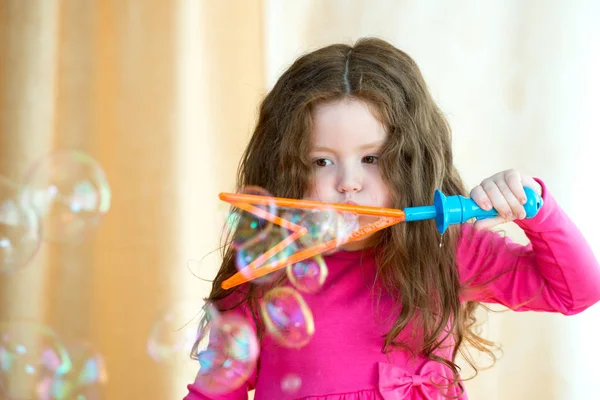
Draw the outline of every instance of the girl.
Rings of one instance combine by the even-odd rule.
[[[491,343],[476,335],[474,312],[480,302],[498,303],[517,311],[549,311],[572,315],[584,310],[600,300],[600,269],[587,242],[557,204],[542,181],[509,169],[484,180],[469,193],[482,209],[496,208],[500,217],[449,227],[442,240],[432,221],[398,224],[359,242],[351,242],[324,258],[330,272],[321,292],[303,297],[314,314],[315,332],[310,342],[299,350],[281,347],[267,334],[257,309],[265,288],[251,283],[225,291],[220,284],[236,272],[234,248],[228,246],[209,297],[221,311],[236,309],[251,321],[261,342],[260,355],[256,369],[246,384],[227,394],[212,396],[204,392],[199,384],[189,385],[186,400],[211,399],[247,399],[247,391],[255,388],[255,400],[295,399],[338,400],[466,398],[455,359],[459,351],[467,344],[493,356]],[[258,123],[239,167],[238,187],[258,185],[277,197],[302,198],[338,203],[349,202],[361,205],[398,208],[430,204],[436,188],[449,195],[465,194],[465,188],[453,164],[449,127],[427,89],[417,65],[408,55],[380,39],[361,39],[353,47],[341,44],[325,47],[299,58],[281,77],[261,105]],[[486,229],[505,221],[515,221],[526,233],[532,244],[519,246]],[[534,218],[524,219],[524,185],[531,188],[544,199],[544,205]],[[281,382],[292,373],[303,382],[293,393],[282,389]]]

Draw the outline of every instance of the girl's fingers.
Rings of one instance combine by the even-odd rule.
[[[517,179],[513,178],[496,182],[496,185],[504,198],[502,205],[507,204],[510,209],[511,216],[503,214],[507,219],[521,219],[525,217],[525,211],[520,199],[526,195],[520,182],[520,177]]]
[[[499,215],[507,220],[513,219],[512,209],[506,196],[512,197],[511,196],[509,188],[502,181],[498,184],[492,180],[484,180],[481,185],[482,186],[491,202],[493,208],[497,211]],[[514,195],[512,198],[514,199]]]
[[[492,209],[492,203],[490,199],[480,184],[472,189],[470,194],[470,198],[474,200],[477,205],[484,210],[488,211]]]

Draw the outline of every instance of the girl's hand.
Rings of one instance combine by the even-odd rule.
[[[484,219],[475,222],[475,229],[489,229],[499,224],[518,219],[524,219],[526,215],[522,205],[526,202],[526,196],[523,189],[525,186],[531,188],[540,196],[542,195],[542,186],[530,176],[524,175],[514,169],[510,169],[496,174],[484,180],[477,186],[472,189],[470,196],[477,204],[478,206],[487,211],[493,208],[500,214],[496,217]]]

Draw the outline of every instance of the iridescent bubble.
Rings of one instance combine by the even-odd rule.
[[[354,232],[359,229],[360,225],[360,219],[358,215],[354,213],[346,212],[337,212],[337,219],[338,220],[337,227],[337,233],[336,237],[338,241],[338,244],[343,241],[346,241],[350,235]]]
[[[104,387],[108,380],[108,376],[106,366],[103,357],[99,354],[88,354],[85,358],[78,354],[71,353],[71,358],[77,361],[76,368],[73,370],[79,371],[74,381],[74,385],[69,398],[74,398],[78,400],[99,400],[104,398],[103,393]]]
[[[307,233],[299,238],[302,244],[307,247],[311,247],[335,239],[337,236],[337,223],[336,212],[333,210],[313,210],[305,213],[299,223],[299,224],[307,229]]]
[[[313,212],[311,211],[296,209],[280,208],[280,214],[281,218],[288,222],[292,223],[299,227],[302,227],[301,223],[307,213]],[[294,231],[288,227],[284,226],[279,226],[279,230],[281,234],[282,238],[290,236]],[[305,243],[298,239],[294,243],[296,249],[302,249],[306,248]]]
[[[238,208],[233,208],[226,220],[226,228],[233,232],[233,240],[232,244],[236,248],[248,247],[260,241],[269,234],[272,229],[273,223],[262,217]],[[241,189],[238,193],[263,197],[266,202],[265,204],[250,203],[252,206],[259,210],[258,212],[264,212],[275,216],[276,208],[270,193],[264,189],[254,186],[250,186]]]
[[[23,204],[19,201],[18,196],[4,181],[0,180],[0,272],[13,272],[29,263],[37,252],[39,250],[42,239],[42,230],[39,218],[33,209]]]
[[[54,398],[52,392],[55,382],[71,370],[71,361],[64,346],[51,329],[43,325],[27,321],[15,321],[13,322],[0,323],[0,390],[1,398],[13,400],[27,400],[50,399]]]
[[[186,300],[177,303],[168,308],[161,313],[150,330],[147,343],[148,354],[156,361],[160,363],[179,363],[189,359],[189,354],[192,347],[198,337],[198,330],[199,324],[203,315],[202,307],[203,301]]]
[[[49,154],[41,159],[32,166],[26,176],[22,193],[22,201],[27,205],[35,209],[42,219],[45,239],[63,242],[73,241],[81,238],[83,234],[97,225],[110,208],[111,196],[110,188],[104,172],[99,164],[89,156],[79,151],[60,151]]]
[[[281,382],[281,390],[285,393],[291,394],[295,393],[300,389],[302,382],[301,377],[296,374],[291,373],[284,376]]]
[[[210,328],[210,341],[207,348],[198,353],[198,358],[200,365],[200,370],[197,377],[196,382],[205,392],[216,394],[229,392],[234,390],[247,381],[254,370],[259,352],[259,345],[254,331],[247,320],[241,316],[234,313],[224,313],[211,321]]]
[[[279,287],[271,290],[264,296],[261,306],[261,314],[266,327],[271,336],[278,342],[285,347],[296,348],[302,347],[308,343],[314,333],[314,319],[311,311],[300,294],[292,288],[288,287]]]
[[[280,234],[279,230],[272,230],[269,234],[263,237],[261,241],[255,242],[241,248],[236,251],[236,264],[238,269],[248,278],[252,278],[252,271],[244,269],[252,264],[252,262],[272,249],[284,239]],[[287,258],[297,250],[294,242],[277,252],[260,264],[267,268],[269,264],[281,262]],[[283,273],[283,269],[279,269],[261,277],[253,279],[252,282],[256,284],[262,284],[275,281]],[[262,268],[260,265],[256,268]]]
[[[49,398],[57,400],[99,400],[104,398],[103,393],[104,387],[108,379],[107,371],[103,357],[93,349],[91,345],[81,342],[73,346],[67,346],[72,365],[71,369],[66,373],[58,375],[52,379],[46,379],[43,385],[44,387],[43,391],[52,395]]]
[[[287,266],[286,270],[288,278],[294,287],[299,290],[308,293],[316,293],[321,289],[326,279],[328,272],[327,267],[321,255],[316,256]]]
[[[310,247],[334,240],[339,243],[346,239],[351,233],[359,227],[357,215],[352,213],[340,212],[333,210],[326,209],[324,210],[313,210],[304,214],[299,224],[307,229],[307,233],[299,238],[301,242],[305,247]]]
[[[280,208],[280,215],[282,218],[299,226],[302,220],[307,213],[311,213],[313,211],[311,210],[292,209],[288,208]],[[281,227],[283,234],[288,234],[291,232],[284,227]]]

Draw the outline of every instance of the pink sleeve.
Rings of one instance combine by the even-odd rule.
[[[257,369],[255,366],[254,371],[247,381],[242,385],[227,393],[219,394],[210,394],[203,391],[201,386],[196,382],[187,386],[189,393],[183,400],[248,400],[248,391],[253,390],[256,384],[257,373]],[[248,320],[255,331],[256,331],[256,326],[249,310],[246,306],[240,306],[228,312],[232,312],[242,314],[246,320]],[[222,301],[222,305],[231,304],[232,299],[231,298],[236,296],[230,296]]]
[[[519,245],[495,232],[474,229],[472,224],[463,224],[457,250],[457,263],[463,288],[462,299],[501,304],[513,310],[522,311],[528,310],[558,312],[567,315],[577,314],[591,306],[600,300],[600,267],[590,247],[578,229],[556,202],[542,182],[538,180],[542,184],[544,204],[537,215],[530,220],[515,221],[525,232],[531,243],[526,246]]]

